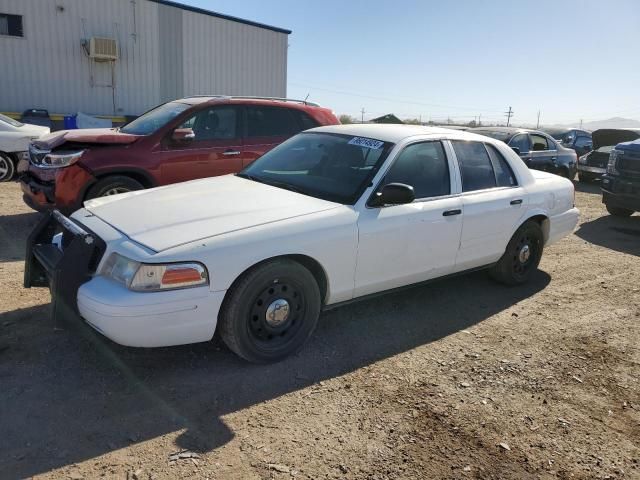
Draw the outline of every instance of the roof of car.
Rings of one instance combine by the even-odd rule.
[[[240,103],[267,104],[292,104],[290,103],[314,107],[320,107],[318,104],[304,100],[272,97],[235,96],[215,95],[195,95],[175,100],[175,101],[189,104],[190,105],[197,105],[205,103],[231,103],[229,102]]]
[[[315,132],[323,132],[343,134],[376,139],[387,142],[396,143],[408,137],[420,135],[442,135],[444,134],[469,135],[465,132],[437,127],[429,127],[416,125],[394,124],[368,124],[359,124],[337,125],[325,126],[312,129]]]

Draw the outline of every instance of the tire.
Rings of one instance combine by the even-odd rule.
[[[6,182],[10,181],[14,177],[16,166],[12,158],[9,154],[4,153],[0,153],[0,182]]]
[[[621,217],[625,218],[631,216],[634,212],[634,210],[633,210],[617,207],[612,206],[605,204],[605,206],[608,212],[612,215],[617,217]]]
[[[593,175],[585,173],[579,173],[578,176],[579,181],[583,183],[588,183],[593,182],[595,178]]]
[[[498,262],[491,268],[489,272],[492,278],[501,283],[508,285],[518,285],[526,283],[537,268],[541,258],[544,246],[544,239],[542,230],[539,224],[533,221],[527,221],[515,232],[508,244],[504,254]]]
[[[85,198],[87,200],[100,197],[113,195],[144,189],[143,185],[130,177],[121,175],[115,175],[106,177],[100,180],[90,188]]]
[[[278,259],[261,264],[242,275],[231,288],[223,304],[219,318],[219,331],[224,342],[232,351],[242,358],[253,363],[269,363],[278,361],[299,351],[314,331],[317,325],[322,302],[318,283],[310,271],[297,262],[287,259]]]

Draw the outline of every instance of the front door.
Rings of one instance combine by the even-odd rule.
[[[557,152],[555,144],[549,141],[545,136],[533,133],[531,133],[530,136],[532,145],[531,158],[531,163],[530,168],[546,171],[553,172],[555,171],[555,162],[557,159]]]
[[[163,156],[161,165],[162,183],[173,183],[195,179],[222,175],[241,171],[243,164],[243,142],[241,136],[241,111],[238,106],[228,105],[221,105],[200,110],[177,128],[191,128],[194,133],[194,138],[177,141],[170,139],[171,135],[164,141],[162,149],[159,154]]]
[[[410,144],[400,153],[378,187],[377,192],[387,183],[403,183],[413,187],[416,195],[414,203],[373,208],[368,207],[361,212],[358,221],[359,238],[354,296],[359,296],[406,285],[445,275],[453,270],[462,227],[462,207],[460,197],[452,196],[451,167],[440,140]]]

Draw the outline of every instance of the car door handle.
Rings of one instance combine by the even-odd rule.
[[[444,211],[442,215],[445,216],[451,216],[458,215],[462,213],[462,210],[460,209],[452,209],[454,210],[450,210]]]
[[[523,200],[521,199],[515,199],[510,201],[510,205],[519,205],[523,203]]]
[[[240,155],[241,152],[240,151],[232,150],[227,150],[222,154],[225,156],[231,156]]]

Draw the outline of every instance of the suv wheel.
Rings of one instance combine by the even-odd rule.
[[[100,197],[113,195],[144,189],[144,186],[137,181],[129,177],[118,175],[116,176],[109,176],[100,180],[93,186],[89,190],[86,196],[86,200]]]
[[[509,242],[504,254],[494,267],[489,270],[490,274],[495,280],[508,285],[519,285],[527,282],[538,266],[542,255],[544,242],[543,235],[541,228],[535,221],[527,221],[517,230]]]
[[[619,217],[627,217],[631,216],[634,212],[633,210],[611,206],[609,205],[605,205],[607,210],[611,215]]]
[[[219,326],[222,339],[231,350],[244,359],[256,363],[265,363],[278,361],[298,351],[312,334],[316,327],[321,309],[321,297],[318,285],[310,271],[297,262],[286,259],[276,259],[262,264],[244,274],[229,291],[219,316]]]
[[[13,178],[15,171],[15,165],[12,159],[8,154],[4,153],[0,153],[0,182],[5,182],[9,181]]]

